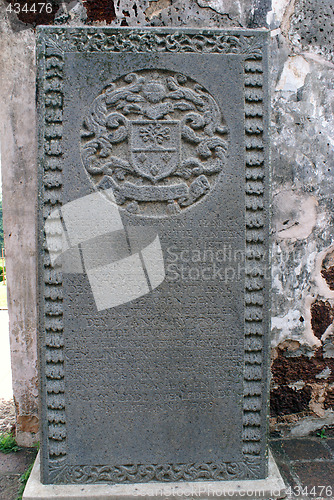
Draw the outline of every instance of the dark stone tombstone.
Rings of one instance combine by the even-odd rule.
[[[256,480],[267,477],[268,452],[266,438],[267,414],[269,309],[268,204],[269,183],[268,104],[268,33],[263,30],[234,30],[70,28],[40,28],[38,42],[40,145],[40,249],[40,324],[42,411],[41,477],[44,484],[137,483],[191,481]]]

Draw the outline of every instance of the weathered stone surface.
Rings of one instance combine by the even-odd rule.
[[[301,45],[304,50],[309,51],[311,47],[316,52],[333,61],[333,44],[334,24],[333,20],[334,16],[334,7],[331,0],[319,0],[315,2],[314,0],[295,0],[294,5],[294,12],[291,21],[289,33],[289,37],[292,43],[296,45]]]
[[[274,352],[273,370],[283,372],[284,365],[286,374],[284,383],[273,378],[272,402],[273,416],[272,425],[297,435],[307,434],[311,428],[329,425],[334,422],[330,396],[333,365],[333,291],[331,287],[333,240],[333,193],[333,154],[332,139],[334,127],[333,116],[330,111],[333,95],[331,82],[333,75],[332,52],[327,41],[332,35],[331,6],[325,2],[311,2],[304,0],[285,4],[273,3],[273,11],[269,17],[273,27],[278,26],[273,37],[272,52],[274,64],[273,85],[272,141],[274,145],[272,158],[273,170],[274,239],[273,254],[273,345],[278,347]],[[281,401],[283,410],[276,413]]]
[[[130,482],[258,479],[267,476],[266,420],[268,301],[268,174],[267,57],[268,34],[264,31],[137,30],[42,28],[39,37],[40,183],[40,248],[46,249],[40,261],[40,318],[43,401],[42,479],[46,483]],[[79,248],[77,259],[84,266],[71,268],[67,259],[68,248]]]
[[[5,241],[8,296],[9,322],[13,390],[18,421],[17,430],[17,438],[20,445],[31,445],[38,440],[38,435],[25,425],[25,417],[38,419],[38,382],[37,359],[37,340],[36,325],[37,321],[36,298],[36,213],[37,179],[34,174],[36,161],[35,114],[35,63],[34,59],[35,41],[33,33],[28,31],[13,34],[6,22],[4,5],[0,4],[0,126],[2,177],[4,235]]]

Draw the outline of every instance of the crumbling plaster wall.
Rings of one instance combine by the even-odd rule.
[[[272,327],[273,348],[271,405],[272,427],[284,431],[288,428],[293,435],[303,434],[333,422],[334,394],[334,206],[334,118],[334,55],[331,43],[334,32],[334,6],[331,0],[286,0],[274,1],[268,19],[272,32],[272,98],[273,236],[272,272],[273,276]]]
[[[30,147],[23,153],[18,146],[3,150],[5,233],[10,289],[9,306],[13,358],[14,392],[18,416],[33,417],[34,427],[24,421],[18,427],[18,435],[26,436],[37,429],[35,314],[34,278],[36,250],[32,239],[35,233],[34,213],[35,209],[34,198],[36,175],[34,125],[32,105],[34,65],[34,28],[36,24],[99,25],[121,26],[266,27],[272,29],[272,117],[273,213],[272,262],[273,266],[272,339],[273,344],[271,405],[272,427],[286,433],[303,434],[334,422],[334,252],[333,197],[334,189],[333,140],[333,87],[334,65],[332,48],[334,8],[331,0],[120,0],[78,0],[62,2],[53,0],[53,13],[33,17],[30,13],[10,14],[5,13],[9,1],[0,0],[0,23],[2,76],[8,84],[0,95],[1,142],[17,144],[25,136]],[[22,226],[29,235],[28,240],[23,239]],[[21,100],[20,113],[16,104]],[[13,240],[13,228],[17,229]]]

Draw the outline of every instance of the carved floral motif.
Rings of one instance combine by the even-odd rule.
[[[169,464],[157,465],[90,466],[86,465],[80,466],[71,466],[63,464],[57,470],[56,481],[67,483],[84,484],[109,483],[143,483],[152,481],[165,482],[214,480],[215,481],[257,478],[259,471],[259,461],[258,457],[249,457],[244,462],[216,463]]]
[[[243,55],[254,57],[261,57],[263,42],[259,36],[245,30],[243,34],[237,33],[233,34],[214,30],[187,32],[172,31],[168,29],[154,30],[147,29],[143,30],[103,28],[98,33],[93,29],[74,30],[57,28],[57,32],[51,34],[53,41],[57,43],[67,52],[146,52],[173,52],[213,53]]]
[[[107,86],[93,102],[83,120],[81,136],[82,160],[88,174],[99,189],[113,188],[117,203],[134,212],[149,215],[160,215],[175,214],[197,202],[210,191],[219,173],[223,170],[227,148],[227,129],[223,121],[219,107],[211,95],[201,86],[186,76],[169,71],[157,70],[153,71],[144,70],[128,74]]]

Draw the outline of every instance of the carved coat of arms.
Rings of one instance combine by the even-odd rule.
[[[104,88],[102,92],[93,102],[83,120],[81,132],[81,151],[84,167],[95,185],[100,189],[112,189],[117,203],[130,212],[150,216],[163,216],[176,214],[201,200],[212,188],[218,175],[222,172],[226,157],[228,132],[217,104],[208,91],[193,80],[183,75],[171,71],[155,70],[144,70],[128,74]]]

